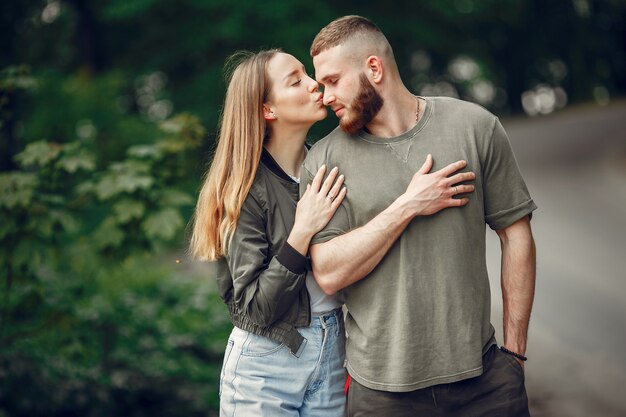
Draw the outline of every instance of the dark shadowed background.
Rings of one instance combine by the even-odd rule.
[[[221,69],[227,56],[237,50],[280,47],[298,57],[313,72],[307,49],[318,30],[331,20],[344,14],[361,14],[374,20],[389,38],[406,84],[417,94],[453,96],[481,104],[502,118],[531,192],[539,207],[532,221],[538,249],[537,294],[530,332],[526,378],[534,416],[626,416],[626,361],[623,354],[626,338],[626,100],[626,4],[623,0],[435,0],[382,2],[277,0],[257,1],[189,0],[8,0],[0,2],[0,416],[217,416],[219,370],[230,323],[206,266],[186,259],[186,231],[202,176],[210,161],[225,87]],[[500,335],[499,249],[496,235],[487,230],[494,319]],[[312,143],[337,125],[332,114],[311,130]]]

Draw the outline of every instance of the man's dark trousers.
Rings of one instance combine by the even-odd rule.
[[[437,385],[414,391],[401,393],[372,390],[361,385],[352,378],[349,386],[346,413],[348,417],[384,417],[388,416],[399,417],[409,416],[440,417],[529,417],[528,402],[524,382],[524,372],[521,366],[513,356],[502,353],[495,344],[483,355],[483,375],[454,383]]]

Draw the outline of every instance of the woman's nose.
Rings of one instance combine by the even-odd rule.
[[[309,92],[312,93],[317,92],[319,89],[319,85],[315,80],[311,79],[311,83],[309,85]]]

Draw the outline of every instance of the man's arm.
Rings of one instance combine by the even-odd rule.
[[[428,155],[425,163],[414,176],[405,193],[398,198],[386,209],[363,226],[323,243],[312,245],[310,249],[313,273],[317,282],[325,293],[332,294],[363,278],[373,270],[414,217],[421,215],[431,215],[445,208],[462,206],[468,203],[468,198],[454,199],[453,195],[475,191],[473,185],[455,185],[475,178],[475,174],[471,172],[453,174],[466,166],[466,161],[459,161],[431,174],[428,173],[432,167],[432,156]]]
[[[504,317],[503,321],[504,333],[504,346],[509,350],[524,355],[526,350],[528,326],[534,297],[536,268],[536,254],[535,245],[531,230],[529,217],[525,216],[508,227],[497,231],[501,244],[502,253],[501,266],[501,285],[502,289]]]

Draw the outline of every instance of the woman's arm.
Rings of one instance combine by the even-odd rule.
[[[250,193],[243,204],[237,226],[229,246],[229,250],[226,257],[233,281],[233,298],[238,307],[246,312],[251,321],[263,327],[269,326],[285,313],[288,308],[297,298],[300,290],[305,283],[306,273],[306,266],[294,256],[294,250],[286,243],[274,253],[270,252],[269,240],[265,230],[265,221],[262,210],[257,200]]]
[[[307,190],[298,203],[295,215],[294,225],[285,243],[274,253],[270,253],[269,239],[266,233],[266,222],[261,205],[251,192],[243,203],[237,226],[230,244],[227,258],[233,282],[234,292],[233,297],[238,306],[246,311],[250,319],[255,323],[264,327],[270,325],[283,315],[296,299],[305,282],[308,260],[305,256],[312,236],[326,225],[341,203],[346,193],[345,186],[342,190],[343,177],[339,175],[336,169],[332,170],[326,180],[322,182],[326,167],[321,167]]]

